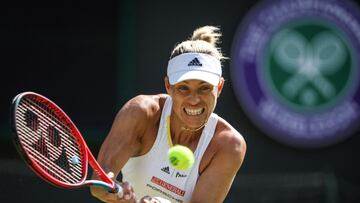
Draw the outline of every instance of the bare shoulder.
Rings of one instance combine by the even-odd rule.
[[[166,98],[166,95],[162,94],[158,94],[156,95],[139,95],[129,100],[121,109],[118,114],[125,114],[129,115],[132,119],[152,119],[158,115],[162,108],[164,102]]]
[[[239,160],[238,164],[241,165],[245,155],[247,146],[246,147],[246,142],[243,136],[233,127],[225,120],[223,118],[219,117],[218,124],[215,132],[214,141],[215,146],[218,153],[223,154],[232,158],[232,160]]]
[[[162,107],[166,99],[166,95],[159,94],[157,95],[139,95],[129,100],[118,112],[116,116],[110,131],[108,135],[108,144],[117,143],[126,144],[127,146],[131,145],[132,147],[131,156],[135,156],[140,154],[147,150],[148,146],[150,146],[154,138],[155,133],[153,133],[157,128],[161,115]]]
[[[113,126],[114,129],[120,129],[125,130],[139,138],[150,128],[157,125],[159,119],[160,119],[162,107],[167,95],[159,94],[157,95],[139,95],[131,99],[125,104],[123,106],[118,112],[114,121]]]

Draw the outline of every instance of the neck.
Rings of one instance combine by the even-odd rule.
[[[190,128],[182,126],[178,124],[169,116],[167,126],[169,130],[168,129],[169,136],[173,145],[178,144],[184,145],[189,147],[192,145],[196,146],[196,144],[200,137],[202,133],[202,131],[206,125],[206,122],[197,128]]]
[[[195,132],[200,130],[205,127],[206,123],[205,121],[205,123],[200,126],[201,127],[195,128],[188,128],[183,126],[182,128],[181,126],[181,130],[192,132]]]

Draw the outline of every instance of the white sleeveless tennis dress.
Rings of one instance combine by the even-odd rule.
[[[172,105],[172,101],[171,97],[167,97],[163,109],[157,136],[155,141],[150,151],[146,154],[138,157],[130,158],[122,170],[123,177],[123,181],[128,181],[133,187],[137,197],[140,198],[146,195],[162,197],[169,200],[174,203],[186,203],[190,201],[195,186],[199,175],[199,165],[203,155],[214,134],[218,119],[217,115],[212,113],[203,131],[196,149],[194,153],[195,157],[195,161],[193,167],[187,170],[175,170],[169,163],[167,157],[167,152],[172,144],[171,143],[171,138],[168,131],[168,119],[171,113]]]

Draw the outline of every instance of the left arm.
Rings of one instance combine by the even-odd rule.
[[[241,166],[243,162],[246,150],[246,145],[245,141],[241,135],[233,129],[221,132],[215,140],[216,150],[210,162],[202,172],[198,179],[198,181],[193,192],[191,203],[201,203],[205,202],[210,203],[214,202],[215,203],[223,202],[230,189],[237,172]]]

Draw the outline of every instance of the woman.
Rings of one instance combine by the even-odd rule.
[[[218,203],[223,201],[228,193],[235,176],[243,161],[246,150],[246,144],[242,136],[227,122],[213,112],[218,98],[224,85],[224,80],[221,76],[221,61],[225,58],[217,47],[217,43],[221,35],[218,28],[211,26],[204,26],[195,30],[191,39],[178,44],[172,52],[167,69],[167,75],[164,80],[167,94],[149,95],[140,95],[128,101],[118,113],[112,127],[99,152],[98,162],[113,179],[122,171],[124,196],[120,197],[97,187],[91,187],[91,194],[105,202],[136,202],[135,192],[139,202],[194,202]],[[194,152],[195,160],[193,168],[183,171],[179,171],[170,166],[167,159],[167,152],[170,147],[177,144],[186,146]]]

